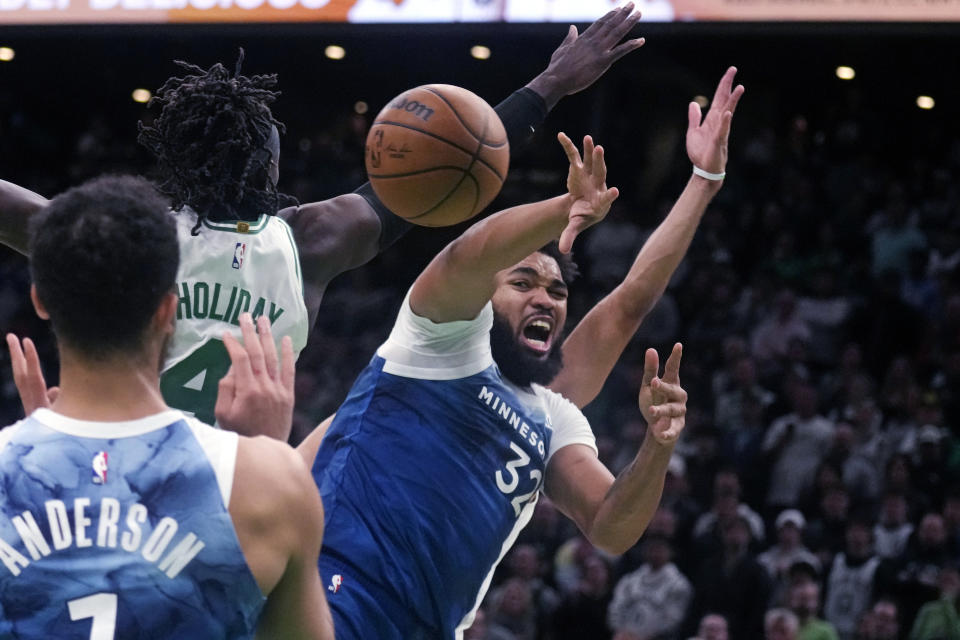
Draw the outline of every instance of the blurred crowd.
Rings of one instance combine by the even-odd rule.
[[[467,639],[473,640],[601,639],[628,640],[791,640],[960,640],[960,157],[960,142],[919,132],[907,153],[884,153],[882,124],[838,111],[734,127],[728,183],[708,211],[684,263],[609,379],[602,395],[585,410],[596,433],[601,459],[615,474],[632,460],[646,429],[636,405],[644,349],[684,342],[681,382],[689,393],[687,426],[667,473],[661,506],[638,546],[618,558],[594,550],[543,495],[533,519],[504,560]],[[419,269],[453,232],[415,230],[370,265],[343,276],[329,289],[308,346],[298,364],[295,441],[336,408],[356,375],[389,332],[394,312]],[[649,149],[670,149],[655,167],[649,155],[629,153],[631,114],[609,111],[595,135],[606,141],[612,181],[625,193],[607,221],[584,236],[575,251],[583,275],[572,287],[570,326],[624,275],[644,240],[665,215],[688,174],[680,130],[665,128],[646,137]],[[362,181],[362,147],[368,118],[345,114],[319,133],[286,137],[280,186],[305,201],[349,191]],[[99,120],[77,137],[61,168],[13,177],[47,195],[104,170],[148,171],[149,158]],[[28,277],[24,258],[0,248],[0,328],[37,338],[49,378],[57,379],[51,339],[28,305]],[[506,204],[558,192],[565,173],[548,131],[516,160],[500,201]],[[9,424],[21,411],[4,354],[0,359],[0,419]]]

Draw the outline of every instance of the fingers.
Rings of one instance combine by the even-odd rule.
[[[291,336],[284,336],[281,343],[281,382],[284,388],[293,394],[295,379],[295,360]]]
[[[578,37],[578,31],[575,25],[570,25],[567,35],[561,43],[560,47],[570,44],[575,41]]]
[[[585,171],[589,174],[593,174],[594,156],[594,152],[595,150],[594,143],[590,135],[585,135],[583,141],[583,166]]]
[[[744,85],[738,85],[733,91],[727,104],[727,109],[731,114],[735,112],[738,103],[745,91]]]
[[[11,356],[11,366],[15,385],[19,393],[26,415],[32,413],[36,408],[49,406],[50,402],[48,398],[46,386],[35,345],[28,337],[23,340],[22,347],[18,338],[10,332],[6,337]]]
[[[615,24],[619,24],[619,21],[623,19],[625,11],[628,6],[631,11],[634,4],[632,2],[623,7],[619,7],[611,10],[588,27],[583,34],[584,38],[588,36],[594,38],[600,37],[607,33]]]
[[[47,391],[47,399],[49,406],[56,402],[60,394],[60,388],[57,386],[52,386]]]
[[[715,108],[718,110],[726,109],[726,105],[730,97],[733,80],[737,72],[736,67],[731,66],[726,71],[717,86],[711,105],[711,111]]]
[[[657,351],[652,348],[648,348],[645,353],[644,362],[644,368],[642,380],[642,386],[648,386],[657,375],[659,370],[659,357]]]
[[[242,387],[247,387],[252,384],[254,378],[250,363],[250,357],[247,351],[232,334],[226,331],[223,335],[223,341],[231,361],[231,367],[227,375],[233,375],[235,383]]]
[[[654,405],[650,408],[651,415],[657,419],[666,418],[677,418],[685,416],[686,412],[686,406],[685,402],[673,402]]]
[[[659,378],[655,377],[651,382],[651,387],[654,393],[656,405],[664,404],[672,402],[685,403],[688,397],[687,392],[679,384],[665,382],[663,378]]]
[[[699,127],[702,121],[702,114],[700,106],[697,102],[691,101],[688,106],[688,135]]]
[[[606,184],[607,172],[607,168],[605,163],[604,150],[602,146],[596,146],[592,154],[591,172],[597,185],[602,186]]]
[[[631,3],[629,12],[625,11],[621,14],[620,20],[617,24],[613,24],[610,28],[606,38],[612,44],[617,43],[631,31],[639,22],[641,18],[641,13],[632,11],[632,3]]]
[[[250,368],[254,376],[260,375],[266,368],[264,353],[257,335],[251,313],[246,312],[240,315],[239,321],[244,347],[249,356]]]
[[[226,418],[230,408],[234,402],[236,394],[236,380],[235,376],[236,366],[231,366],[226,375],[219,381],[217,397],[214,410],[216,421],[223,426],[228,422]]]
[[[615,62],[629,53],[641,47],[645,44],[645,38],[641,37],[640,38],[632,39],[620,44],[612,49],[610,55],[610,62]]]
[[[582,166],[581,158],[578,150],[570,138],[563,132],[559,132],[557,137],[566,155],[571,166],[578,167]]]
[[[6,340],[10,354],[11,359],[11,363],[14,379],[19,388],[20,380],[24,379],[26,371],[26,362],[18,337],[11,333],[6,334]]]
[[[611,187],[602,194],[600,198],[600,210],[606,212],[612,205],[619,195],[619,190],[615,187]]]
[[[260,346],[262,351],[267,375],[273,380],[277,379],[279,371],[279,363],[277,351],[270,326],[269,319],[265,316],[260,316],[257,320],[257,327]]]
[[[682,354],[682,343],[676,343],[673,348],[669,357],[665,365],[665,369],[663,378],[665,382],[673,384],[679,384],[679,371]]]

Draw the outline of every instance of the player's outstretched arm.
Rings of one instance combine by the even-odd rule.
[[[29,233],[29,222],[33,214],[44,208],[49,200],[29,190],[9,182],[0,180],[0,243],[8,246],[24,255],[28,255]]]
[[[290,224],[299,248],[308,310],[312,327],[325,288],[334,277],[368,262],[406,232],[412,225],[391,213],[380,201],[368,181],[354,192],[323,201],[286,209],[279,214]],[[494,108],[506,128],[512,154],[523,147],[532,133],[561,98],[586,89],[605,73],[614,62],[643,45],[644,38],[621,41],[639,21],[641,15],[633,10],[633,3],[611,10],[579,35],[575,26],[571,26],[566,37],[553,54],[545,70]]]
[[[646,436],[634,460],[615,479],[588,446],[576,444],[562,448],[553,455],[546,472],[545,491],[560,510],[574,521],[592,544],[610,553],[619,554],[633,546],[644,532],[659,504],[667,466],[677,440],[685,425],[687,394],[680,385],[679,372],[682,347],[677,343],[668,358],[662,378],[658,376],[659,360],[655,349],[646,351],[644,374],[639,397],[640,410],[648,424]]]
[[[634,3],[630,2],[625,5],[610,11],[588,27],[581,35],[575,25],[570,25],[567,35],[560,45],[554,52],[546,69],[525,86],[539,95],[543,100],[548,111],[552,109],[560,99],[586,89],[599,79],[616,61],[642,46],[646,41],[642,37],[621,42],[640,21],[641,14],[634,11]]]
[[[593,308],[573,330],[563,345],[564,367],[549,386],[582,408],[596,397],[616,362],[646,315],[661,297],[672,275],[685,255],[708,204],[721,188],[722,180],[711,180],[693,174],[687,185],[668,215],[645,243],[623,282]],[[688,156],[694,165],[710,173],[719,175],[725,172],[731,119],[744,90],[742,85],[732,87],[737,68],[730,67],[721,79],[706,117],[702,119],[698,103],[690,103],[686,144]]]
[[[280,638],[296,640],[334,640],[333,625],[317,566],[323,536],[324,514],[317,488],[300,456],[286,444],[262,437],[256,438],[240,438],[230,511],[244,555],[267,600],[259,625],[257,637],[267,639]]]
[[[603,219],[618,194],[617,189],[606,187],[606,168],[601,147],[594,147],[588,136],[585,140],[585,150],[582,158],[574,145],[563,133],[559,137],[570,162],[567,194],[550,199],[507,209],[476,223],[436,256],[414,283],[410,295],[410,305],[413,312],[435,322],[447,322],[474,319],[494,293],[496,273],[518,262],[552,240],[559,238],[561,251],[568,252],[578,233]]]

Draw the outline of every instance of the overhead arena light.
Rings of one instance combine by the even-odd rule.
[[[13,60],[15,56],[15,52],[12,48],[3,46],[5,47],[0,47],[0,61],[8,62]]]
[[[346,54],[345,50],[342,46],[336,45],[330,45],[325,48],[324,54],[327,58],[333,60],[340,60],[344,58]]]
[[[855,78],[856,74],[855,70],[849,66],[838,66],[835,71],[836,75],[839,79],[846,80],[851,80]]]
[[[475,45],[470,49],[470,53],[472,57],[478,60],[486,60],[490,58],[491,54],[491,50],[487,46],[481,45]]]
[[[917,106],[921,109],[928,110],[933,109],[935,105],[935,101],[931,96],[922,95],[917,97],[916,102]]]
[[[354,105],[354,113],[361,115],[366,114],[369,110],[369,105],[365,101],[359,100]]]
[[[709,100],[706,96],[698,95],[693,98],[693,102],[697,103],[701,108],[701,109],[706,108],[709,104]]]
[[[138,103],[147,103],[151,99],[152,95],[150,91],[146,89],[141,88],[137,88],[132,92],[131,96],[134,101]]]

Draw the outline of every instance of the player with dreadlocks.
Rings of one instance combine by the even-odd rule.
[[[177,215],[182,264],[176,280],[179,297],[177,325],[164,366],[162,387],[167,403],[212,423],[219,383],[230,367],[220,336],[226,328],[238,333],[238,314],[249,311],[262,322],[269,322],[276,337],[291,335],[295,352],[303,348],[326,286],[336,275],[366,263],[403,234],[410,224],[391,214],[376,197],[368,182],[352,193],[315,203],[296,205],[277,192],[280,123],[273,116],[269,105],[277,98],[275,75],[244,77],[239,73],[241,58],[232,74],[219,63],[207,70],[182,63],[189,75],[166,81],[154,101],[163,108],[154,126],[141,126],[140,141],[158,157],[162,191],[170,197]],[[541,74],[496,107],[513,149],[518,149],[562,97],[583,90],[597,80],[616,60],[643,45],[643,38],[621,41],[640,19],[630,3],[606,14],[580,35],[573,25]],[[46,204],[46,198],[0,180],[0,241],[25,254],[27,245],[27,218]],[[233,392],[228,377],[219,386],[220,394]],[[286,439],[286,432],[270,434]]]

